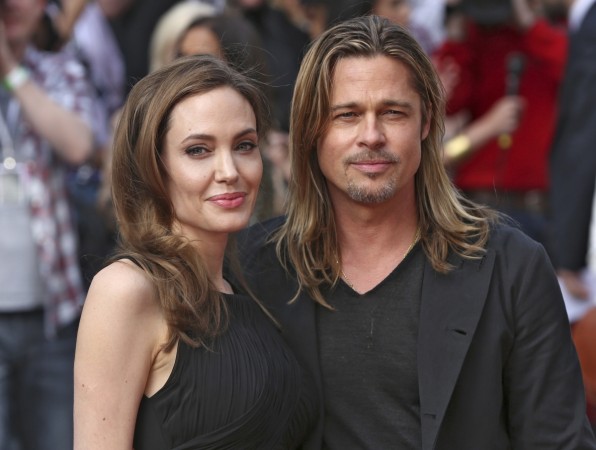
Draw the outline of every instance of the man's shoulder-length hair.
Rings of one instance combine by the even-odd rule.
[[[338,248],[335,230],[335,220],[325,180],[319,168],[316,154],[317,144],[328,124],[333,74],[339,60],[352,57],[371,58],[381,56],[392,58],[405,65],[409,72],[411,86],[420,97],[422,109],[422,121],[429,124],[429,134],[422,142],[421,164],[415,177],[418,218],[424,250],[433,267],[440,272],[447,272],[452,268],[447,260],[448,252],[453,251],[470,258],[481,257],[488,238],[489,224],[495,216],[489,211],[462,198],[453,185],[443,165],[443,148],[445,97],[442,84],[429,57],[406,29],[378,16],[371,15],[344,21],[327,30],[312,43],[304,57],[295,86],[292,104],[290,131],[290,149],[292,173],[289,185],[287,221],[275,236],[278,255],[284,265],[293,267],[301,289],[306,289],[317,302],[325,304],[319,288],[323,284],[334,284],[339,278]]]

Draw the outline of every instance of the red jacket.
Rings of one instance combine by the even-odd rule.
[[[525,57],[525,65],[522,73],[518,94],[525,99],[525,109],[517,129],[512,135],[512,146],[507,150],[500,149],[495,139],[485,145],[459,167],[455,175],[455,184],[462,189],[495,189],[525,191],[533,189],[546,190],[548,186],[547,161],[555,124],[558,87],[561,81],[567,54],[567,32],[539,19],[527,32],[522,33],[508,26],[481,28],[470,23],[466,40],[462,42],[445,42],[435,55],[439,64],[445,58],[450,58],[460,65],[460,79],[448,103],[447,114],[468,110],[474,119],[486,112],[506,92],[507,58],[512,52],[521,52]]]

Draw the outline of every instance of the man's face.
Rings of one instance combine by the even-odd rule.
[[[366,204],[380,204],[414,195],[414,176],[419,167],[421,155],[421,142],[428,134],[428,123],[423,126],[420,96],[411,86],[409,69],[401,62],[385,56],[376,56],[371,58],[359,57],[349,57],[340,60],[335,68],[330,100],[329,123],[318,143],[317,153],[319,165],[326,180],[334,206],[339,201],[350,200]]]
[[[26,44],[30,42],[38,27],[46,4],[46,0],[2,0],[0,3],[0,16],[5,28],[5,34],[9,43],[14,44]]]

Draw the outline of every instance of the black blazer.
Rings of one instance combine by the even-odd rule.
[[[544,249],[517,230],[501,225],[491,235],[486,254],[479,260],[467,260],[455,255],[449,257],[456,268],[447,275],[437,273],[427,261],[424,269],[418,343],[418,364],[422,443],[422,450],[495,450],[596,449],[596,444],[585,413],[586,407],[580,370],[558,284]],[[296,280],[284,271],[276,258],[273,245],[266,243],[267,238],[284,220],[279,218],[251,228],[239,238],[241,259],[249,284],[282,325],[282,333],[298,357],[313,373],[321,393],[321,413],[317,427],[303,448],[320,450],[324,423],[322,378],[319,365],[315,316],[317,305],[303,293],[294,304],[286,304],[296,290]]]

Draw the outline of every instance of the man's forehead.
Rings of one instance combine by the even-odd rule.
[[[367,91],[386,91],[394,89],[398,87],[402,89],[413,90],[414,86],[412,79],[411,71],[409,67],[397,59],[385,56],[377,56],[373,57],[353,57],[343,58],[337,62],[331,77],[330,94],[331,98],[340,91],[344,95],[352,93],[357,95],[359,87],[361,88],[365,87]]]

